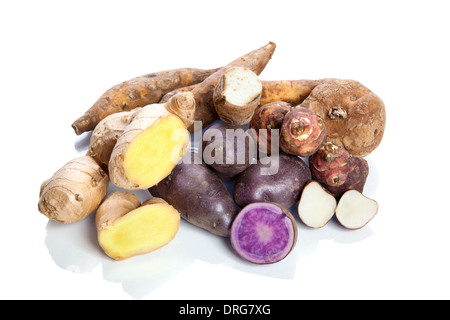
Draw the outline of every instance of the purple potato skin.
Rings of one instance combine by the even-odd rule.
[[[203,134],[203,136],[208,135],[208,132],[213,132],[210,130],[218,130],[221,134],[223,138],[222,145],[212,152],[212,156],[215,157],[214,151],[223,152],[222,163],[206,163],[211,167],[218,172],[220,177],[222,177],[227,181],[231,180],[237,175],[249,167],[256,154],[256,147],[252,137],[248,134],[241,127],[225,123],[219,123],[212,124]],[[238,149],[237,139],[245,139],[245,146],[244,148],[245,158],[243,163],[238,163],[238,158],[241,154]],[[232,139],[235,137],[227,134],[227,130],[241,130],[236,139]],[[202,145],[203,151],[210,145],[214,143],[214,138],[211,138],[211,141],[207,141],[203,140]]]
[[[198,164],[193,163],[188,164],[182,162],[173,169],[170,175],[155,186],[148,189],[152,196],[162,198],[179,211],[182,218],[189,222],[214,234],[225,237],[229,237],[232,222],[238,211],[231,195],[219,177],[204,163]]]
[[[233,196],[236,203],[240,208],[254,202],[271,202],[276,203],[285,208],[289,208],[299,200],[304,187],[312,178],[309,168],[305,162],[297,156],[279,153],[279,171],[272,175],[262,175],[260,169],[268,166],[259,161],[248,168],[236,178],[233,190]]]
[[[369,167],[367,162],[364,158],[352,156],[343,148],[327,142],[318,152],[309,158],[310,168],[313,179],[321,183],[323,187],[329,191],[338,201],[346,191],[354,189],[362,193],[369,173]]]
[[[245,206],[237,215],[232,225],[230,238],[232,247],[239,256],[248,261],[257,264],[270,264],[278,262],[284,259],[295,247],[297,240],[298,232],[297,225],[293,216],[284,208],[274,203],[262,202],[257,202]]]

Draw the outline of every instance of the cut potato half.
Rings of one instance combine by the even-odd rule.
[[[335,211],[338,221],[345,227],[349,229],[359,229],[363,227],[370,221],[375,217],[378,211],[378,205],[376,201],[365,196],[358,191],[354,190],[350,190],[345,192],[339,201]]]

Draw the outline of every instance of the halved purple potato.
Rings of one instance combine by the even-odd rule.
[[[293,249],[297,240],[297,226],[294,218],[286,209],[274,203],[266,202],[256,202],[246,206],[238,213],[233,222],[231,228],[231,244],[233,248],[239,256],[248,261],[257,264],[269,264],[278,262],[285,258]]]

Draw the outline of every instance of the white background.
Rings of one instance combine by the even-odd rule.
[[[447,1],[234,1],[2,1],[0,5],[0,41],[1,167],[0,298],[7,299],[445,299],[450,298],[450,188],[448,131],[450,115],[449,11]],[[70,126],[102,93],[115,84],[142,74],[180,67],[215,68],[270,42],[278,44],[274,55],[260,79],[317,79],[328,77],[356,79],[384,99],[387,111],[387,126],[382,144],[367,158],[371,171],[364,193],[379,202],[380,212],[366,227],[358,231],[345,230],[334,220],[321,230],[308,229],[299,222],[299,241],[294,251],[283,262],[266,266],[251,265],[236,257],[227,241],[183,222],[175,239],[167,246],[155,252],[120,262],[113,261],[103,254],[96,241],[93,217],[72,225],[59,225],[50,221],[37,211],[39,186],[67,161],[86,152],[89,134],[77,137]],[[149,196],[142,191],[139,196],[143,199]]]

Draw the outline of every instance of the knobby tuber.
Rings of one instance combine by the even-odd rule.
[[[340,147],[330,142],[327,142],[313,155],[309,159],[310,167],[313,179],[319,182],[334,196],[338,199],[346,190],[354,189],[362,192],[369,173],[369,169],[367,161],[363,158],[351,156],[343,147]]]
[[[38,207],[39,211],[50,219],[63,224],[73,223],[82,220],[95,211],[106,195],[109,180],[107,175],[94,159],[88,156],[83,156],[71,160],[60,169],[49,179],[43,182],[40,189],[40,195]]]
[[[330,79],[318,85],[312,90],[310,95],[302,102],[302,106],[305,107],[319,115],[323,120],[327,129],[327,140],[345,148],[352,155],[362,157],[366,156],[372,152],[380,143],[385,132],[386,115],[384,103],[377,95],[357,81],[353,80]]]
[[[250,132],[255,140],[260,151],[264,154],[270,155],[271,153],[272,145],[274,145],[275,151],[279,149],[279,134],[282,127],[285,116],[292,108],[288,102],[277,101],[263,105],[256,110],[250,122]],[[275,141],[272,142],[272,130],[277,130],[276,133]]]
[[[327,134],[327,129],[321,117],[307,109],[300,106],[294,108],[285,115],[280,134],[280,149],[287,153],[303,157],[307,157],[313,155],[322,145],[325,141]]]
[[[147,189],[156,184],[170,174],[172,170],[187,150],[190,144],[190,138],[185,123],[176,115],[171,112],[171,101],[179,101],[176,106],[182,105],[184,110],[189,113],[195,109],[195,101],[191,93],[187,92],[174,96],[166,104],[155,104],[144,107],[137,111],[131,123],[125,127],[123,133],[119,136],[111,154],[108,167],[111,182],[118,187],[129,190]]]
[[[125,129],[134,119],[137,113],[142,111],[143,108],[136,108],[129,111],[116,113],[108,116],[100,122],[95,128],[90,139],[90,142],[87,154],[94,158],[102,167],[107,167],[113,150],[119,137],[123,134]],[[191,92],[184,92],[171,97],[170,99],[163,104],[154,104],[144,107],[150,109],[165,109],[169,112],[178,116],[184,123],[187,128],[192,124],[195,108],[195,101]]]

